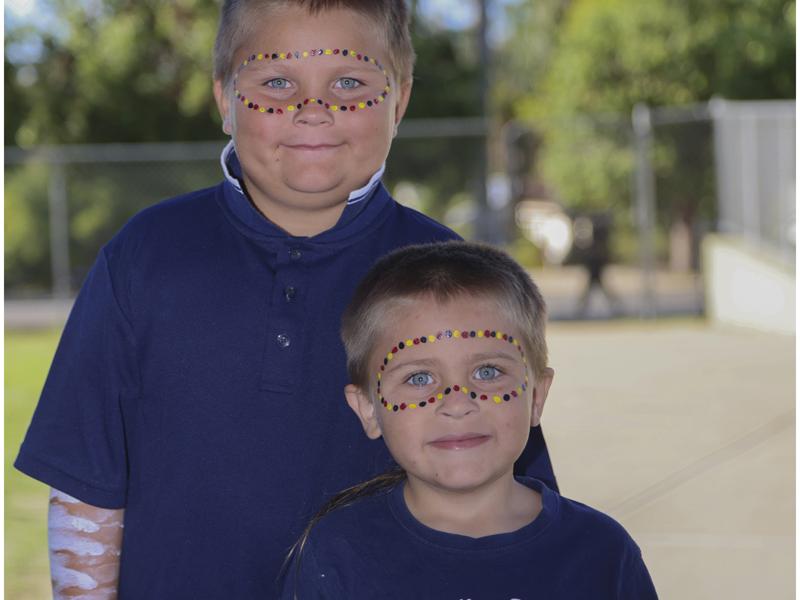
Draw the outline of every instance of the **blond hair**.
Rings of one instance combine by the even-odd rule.
[[[233,57],[244,41],[269,12],[281,8],[295,6],[305,9],[309,15],[335,9],[348,9],[360,14],[373,21],[376,25],[388,54],[388,66],[398,83],[403,84],[411,79],[415,57],[409,30],[409,15],[404,0],[225,0],[221,9],[219,24],[214,47],[214,79],[222,82],[225,87],[231,82],[233,74]]]
[[[522,267],[503,251],[485,244],[458,241],[411,246],[394,251],[378,261],[361,282],[342,318],[341,336],[347,355],[347,370],[352,383],[366,390],[374,368],[370,363],[376,340],[380,338],[383,326],[396,310],[427,297],[439,303],[466,296],[486,299],[494,303],[516,329],[535,376],[540,376],[547,366],[547,348],[545,338],[546,306],[539,289]]]

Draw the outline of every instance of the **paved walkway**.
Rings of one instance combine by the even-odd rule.
[[[795,345],[793,337],[707,327],[700,321],[663,322],[651,324],[617,322],[586,324],[558,323],[549,326],[551,361],[557,375],[544,413],[544,428],[562,493],[608,512],[623,523],[639,543],[662,599],[694,600],[767,598],[773,600],[794,598],[795,536]]]

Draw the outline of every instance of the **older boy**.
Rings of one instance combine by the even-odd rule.
[[[343,351],[337,335],[340,314],[357,282],[375,259],[401,245],[454,238],[454,233],[393,201],[380,183],[384,161],[410,95],[413,57],[403,1],[226,1],[215,50],[215,93],[225,129],[234,138],[221,157],[226,180],[218,186],[167,201],[137,215],[101,252],[76,301],[16,467],[54,487],[51,503],[51,547],[55,593],[90,598],[269,598],[284,555],[309,515],[327,495],[384,469],[390,459],[381,447],[364,441],[344,402],[336,401],[346,380]],[[553,478],[540,434],[530,448],[530,467],[539,477]]]

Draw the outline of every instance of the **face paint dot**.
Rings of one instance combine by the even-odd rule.
[[[405,343],[401,341],[401,342],[398,343],[397,348],[401,349],[401,350],[405,348]],[[395,352],[395,350],[392,351]]]
[[[436,395],[437,400],[438,399],[441,400],[444,396],[441,392]]]
[[[295,110],[295,106],[293,105],[289,105],[288,107],[287,105],[287,110],[290,111],[290,112]]]
[[[338,106],[336,105],[332,105],[330,108],[331,111],[336,112],[338,111]]]
[[[303,102],[304,105],[307,105],[308,104],[310,99],[306,98]]]
[[[503,396],[503,400],[505,401],[509,401],[511,397],[509,394],[504,394]]]
[[[367,105],[363,102],[360,102],[358,105],[359,109],[364,109],[366,106]]]
[[[426,336],[424,336],[420,338],[420,342],[423,343],[427,343],[428,339]]]
[[[435,403],[436,399],[435,397],[432,397],[428,399],[428,403],[431,404]]]
[[[421,401],[419,404],[420,407],[425,407],[427,405],[426,401]]]
[[[267,109],[267,112],[271,114],[274,113],[274,109],[271,107]]]
[[[469,335],[471,338],[475,338],[476,336],[476,332],[473,330],[471,330]]]
[[[477,395],[474,391],[472,392],[470,392],[470,396],[473,400],[474,399],[478,396]]]
[[[483,338],[484,336],[484,330],[483,332],[482,330],[477,332],[477,337],[479,338]]]
[[[388,360],[386,357],[384,360],[384,364],[385,366],[388,362]]]
[[[325,49],[324,55],[332,55],[333,53],[334,52],[330,49]]]
[[[259,110],[259,112],[264,113],[266,112],[266,108],[262,107],[260,107]]]
[[[488,398],[486,394],[481,394],[480,397],[481,400],[487,400]]]
[[[502,402],[502,400],[500,396],[495,395],[493,398],[494,402],[498,404]]]
[[[405,410],[407,407],[405,403],[401,403],[400,406],[400,410]]]
[[[420,339],[419,338],[415,338],[413,341],[414,346],[415,345],[419,345],[420,341]]]
[[[360,53],[358,54],[357,55],[357,60],[361,60],[362,56]]]
[[[406,346],[410,346],[413,345],[413,339],[410,338],[405,341]]]
[[[393,356],[394,356],[393,353],[390,352],[387,356],[388,361],[389,360],[392,360]]]
[[[334,49],[333,53],[336,55],[338,55],[340,52],[340,50],[338,49]]]
[[[429,335],[428,337],[428,341],[433,343],[434,341],[435,343],[436,337],[433,335]]]
[[[393,405],[392,408],[393,411],[397,412],[399,409],[399,407],[397,405]]]
[[[322,105],[323,103],[323,101],[321,99],[317,99],[316,101],[318,105]]]
[[[347,56],[349,52],[347,49],[344,49],[342,52],[343,56]]]
[[[253,109],[257,110],[258,108],[259,110],[259,105],[254,103],[253,105]]]
[[[249,108],[253,108],[253,104],[252,102],[248,102],[247,107]]]
[[[287,53],[286,54],[286,59],[291,59],[293,55],[291,54],[293,53],[289,52]]]
[[[276,111],[277,114],[283,114],[283,110],[280,108],[279,107]]]
[[[356,106],[355,105],[351,105],[349,108],[350,111],[354,111],[356,110]]]
[[[366,104],[370,107],[374,105],[373,104],[372,100],[368,100]]]
[[[457,384],[453,385],[453,391],[458,391],[460,390],[460,386]]]
[[[518,395],[516,390],[513,390],[510,392],[513,397],[517,397]]]
[[[452,388],[449,387],[445,388],[444,393],[445,395],[449,395],[451,393],[451,389]]]
[[[454,330],[453,333],[453,337],[458,338],[460,338],[461,334],[460,330]]]

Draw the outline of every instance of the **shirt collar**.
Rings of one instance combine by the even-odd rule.
[[[242,174],[241,165],[235,151],[234,141],[231,139],[223,149],[220,156],[220,162],[223,173],[227,181],[240,193],[244,195],[243,188],[241,182]],[[353,191],[349,194],[347,202],[348,206],[359,203],[368,199],[380,181],[385,170],[385,161],[364,186]]]

